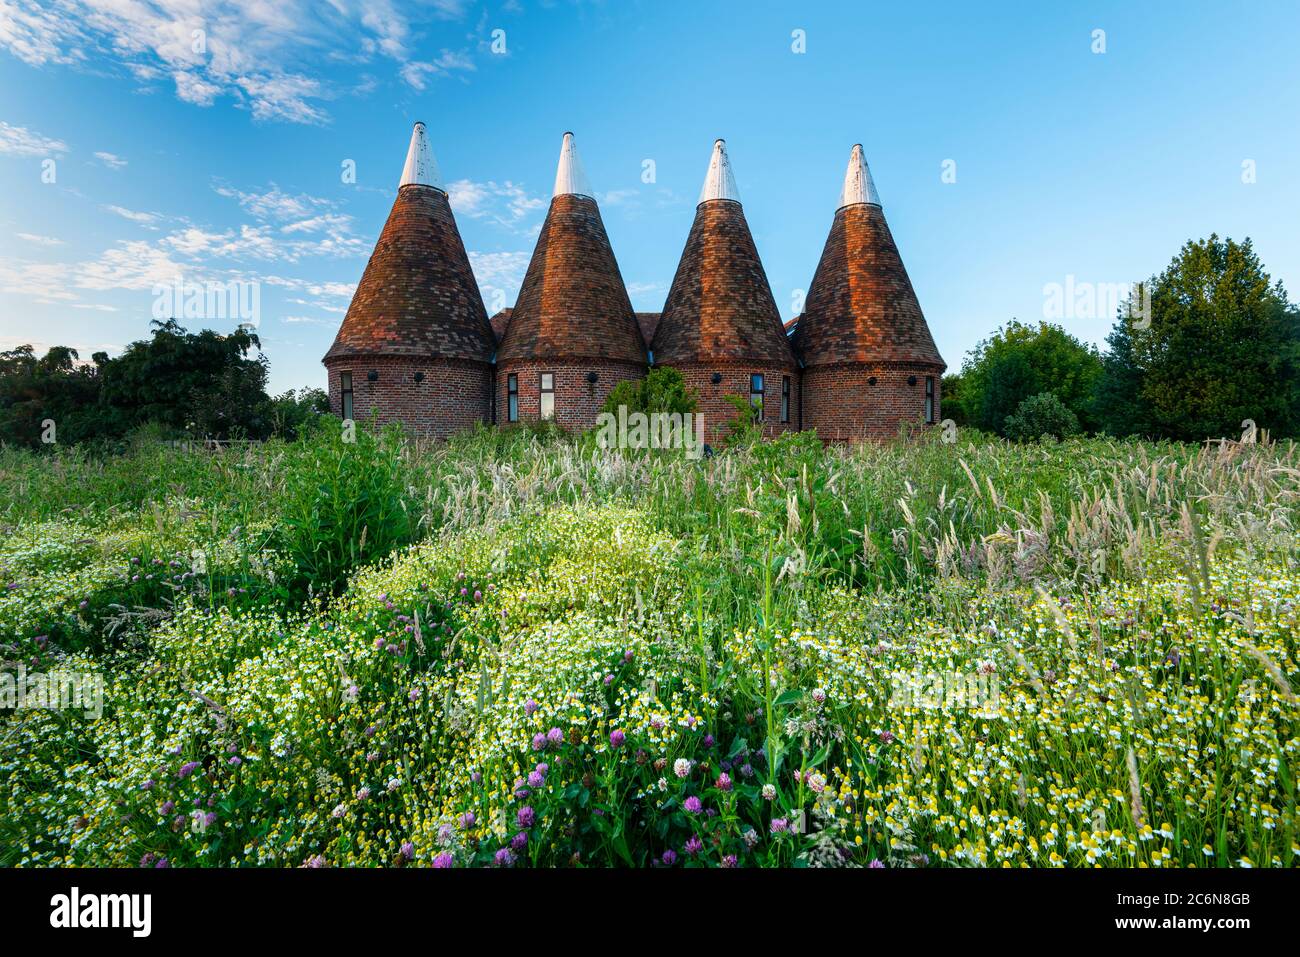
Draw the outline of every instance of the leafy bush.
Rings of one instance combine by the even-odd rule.
[[[1024,442],[1035,441],[1045,436],[1061,439],[1078,434],[1080,429],[1077,417],[1052,392],[1044,392],[1021,401],[1014,414],[1007,417],[1003,427],[1004,434],[1012,440]]]
[[[329,412],[328,394],[323,390],[316,388],[306,388],[296,391],[290,390],[269,400],[269,417],[273,434],[289,441],[307,434],[319,424],[318,419]]]
[[[1037,326],[1012,321],[981,342],[967,355],[959,376],[946,378],[943,394],[944,414],[958,423],[972,425],[984,431],[1005,435],[1004,424],[1023,400],[1049,390],[1088,427],[1095,388],[1102,374],[1102,361],[1095,347],[1082,342],[1057,325],[1041,321]]]
[[[357,428],[349,442],[340,422],[331,420],[315,436],[289,447],[282,463],[284,484],[278,509],[277,546],[297,566],[299,582],[319,593],[337,592],[352,569],[385,556],[394,549],[412,541],[416,528],[410,511],[409,494],[403,480],[401,435],[394,428],[377,435],[366,428]]]
[[[620,406],[625,406],[628,412],[655,413],[693,413],[696,409],[696,399],[678,370],[667,366],[656,366],[650,370],[643,380],[625,380],[617,384],[607,397],[602,409],[606,413],[617,414]]]

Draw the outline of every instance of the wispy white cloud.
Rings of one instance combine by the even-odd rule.
[[[323,282],[276,275],[262,276],[262,281],[269,285],[276,286],[291,290],[302,291],[312,296],[341,297],[350,299],[356,290],[356,283],[333,282],[329,281]]]
[[[456,215],[493,222],[500,226],[516,231],[526,226],[529,217],[545,209],[547,204],[542,198],[528,194],[524,188],[510,181],[499,184],[493,181],[478,182],[467,179],[462,179],[448,184],[449,201]]]
[[[284,192],[275,184],[271,184],[270,188],[262,192],[244,191],[223,185],[215,186],[215,190],[220,196],[236,199],[240,206],[252,215],[263,220],[301,220],[313,215],[319,210],[332,205],[330,201],[305,194],[291,195]]]
[[[641,299],[645,301],[650,301],[657,297],[661,300],[667,293],[667,283],[660,281],[651,282],[628,282],[626,288],[631,299]]]
[[[402,66],[400,73],[404,81],[416,90],[426,90],[430,77],[449,76],[458,72],[473,72],[476,68],[473,59],[465,54],[443,49],[438,57],[427,61],[408,61]]]
[[[638,191],[633,189],[620,189],[606,192],[601,195],[598,200],[601,206],[608,207],[624,205],[638,196]]]
[[[103,165],[113,169],[119,169],[128,165],[128,161],[112,153],[103,151],[98,151],[93,154]]]
[[[341,256],[362,255],[369,250],[367,241],[353,233],[353,217],[336,211],[336,203],[330,200],[305,194],[288,194],[274,184],[264,191],[245,191],[224,185],[214,187],[219,195],[235,199],[244,210],[260,221],[261,225],[249,228],[241,243],[209,248],[221,255],[256,254],[262,258],[292,261],[311,256]]]
[[[222,86],[204,79],[196,73],[188,70],[174,70],[171,75],[175,84],[176,94],[180,100],[197,106],[208,107],[212,105],[223,90]],[[137,71],[137,76],[142,75]]]
[[[280,119],[307,124],[322,124],[327,118],[327,112],[308,101],[322,97],[322,86],[316,79],[299,75],[279,75],[267,76],[251,75],[237,78],[237,85],[250,96],[252,112],[256,119]]]
[[[0,259],[0,292],[20,295],[45,303],[75,301],[79,296],[70,288],[72,271],[69,265],[62,263],[42,263],[19,259]]]
[[[315,216],[285,225],[281,227],[281,233],[310,233],[322,231],[347,230],[351,228],[352,216],[341,214],[329,213]]]
[[[76,288],[99,291],[120,290],[134,291],[152,290],[154,286],[172,284],[177,277],[183,276],[195,281],[200,281],[195,265],[175,261],[167,251],[152,243],[142,240],[119,241],[96,259],[71,266],[73,283]]]
[[[161,218],[158,214],[131,210],[119,205],[108,204],[101,207],[105,210],[130,221],[145,225],[153,224]]]
[[[38,66],[48,63],[71,63],[85,57],[74,41],[80,36],[75,23],[68,23],[61,14],[34,3],[22,3],[11,0],[0,0],[0,43],[23,62]]]
[[[521,283],[532,253],[525,251],[499,252],[480,252],[472,251],[468,254],[476,277],[481,284],[517,288]]]
[[[41,262],[26,258],[0,258],[0,292],[21,295],[35,303],[110,312],[114,307],[87,299],[86,292],[135,292],[173,283],[179,278],[195,282],[236,279],[261,282],[297,295],[296,302],[317,311],[342,312],[356,289],[354,284],[260,274],[259,266],[269,262],[297,263],[309,258],[352,254],[359,239],[325,234],[288,239],[272,224],[247,224],[218,231],[189,224],[156,239],[120,240],[94,257],[77,261]],[[16,234],[40,245],[53,246],[60,241],[29,234]]]
[[[0,0],[0,46],[31,66],[111,63],[141,83],[172,81],[178,99],[205,108],[226,97],[258,119],[317,124],[329,121],[324,104],[340,92],[319,73],[322,62],[335,58],[361,63],[377,56],[393,62],[404,82],[423,90],[431,78],[472,71],[475,65],[468,53],[443,49],[435,56],[419,55],[426,23],[463,18],[467,10],[463,0],[438,0],[409,6],[383,0],[133,0]]]
[[[0,120],[0,154],[19,156],[39,156],[46,157],[56,153],[65,153],[69,151],[67,144],[61,140],[50,137],[24,127],[12,125]],[[2,12],[4,0],[0,0],[0,12]]]
[[[531,256],[530,251],[490,252],[469,251],[468,255],[489,315],[515,301]]]
[[[18,238],[30,243],[45,246],[55,246],[63,244],[63,240],[53,237],[23,232],[15,233]]]

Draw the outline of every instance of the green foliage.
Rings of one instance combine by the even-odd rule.
[[[415,527],[403,478],[401,434],[393,428],[378,435],[364,428],[356,428],[350,440],[341,423],[331,419],[313,437],[288,447],[280,467],[285,471],[276,529],[276,545],[298,569],[299,583],[326,592],[338,591],[353,568],[383,557],[413,539]]]
[[[1104,440],[1013,444],[972,434],[844,449],[795,433],[709,458],[604,456],[585,438],[485,429],[421,451],[363,433],[352,447],[328,421],[304,440],[222,451],[138,445],[119,459],[1,449],[0,628],[6,657],[104,677],[104,714],[29,709],[0,715],[0,865],[197,866],[867,866],[1291,866],[1296,838],[1296,631],[1300,448],[1288,443],[1217,447]],[[286,519],[329,540],[337,526],[388,527],[393,516],[362,514],[374,499],[398,503],[426,539],[408,548],[338,550],[337,560],[290,558],[274,547]],[[323,583],[356,561],[332,602],[314,602],[283,584],[308,569]],[[1232,755],[1213,786],[1204,754]]]
[[[1005,435],[1005,423],[1024,400],[1044,392],[1051,392],[1076,415],[1085,428],[1092,428],[1091,404],[1096,385],[1102,374],[1102,361],[1095,347],[1082,343],[1058,326],[1044,322],[1035,327],[1013,321],[979,344],[968,356],[962,370],[960,388],[951,400],[946,391],[943,396],[945,417],[959,418],[985,431]]]
[[[255,334],[241,328],[224,335],[208,330],[190,334],[173,320],[155,322],[151,338],[130,344],[118,359],[96,352],[91,363],[82,362],[75,350],[55,345],[39,360],[29,345],[0,354],[0,441],[28,447],[93,443],[115,450],[133,432],[145,427],[167,437],[264,439],[275,433],[292,439],[309,426],[318,413],[329,408],[324,392],[311,388],[270,399],[266,394],[267,362],[263,355],[249,356],[261,344]],[[48,432],[47,421],[54,422],[54,434]]]
[[[199,436],[226,437],[262,437],[270,433],[265,416],[267,363],[264,357],[248,358],[249,350],[261,347],[257,336],[242,328],[224,336],[210,330],[190,334],[174,320],[155,322],[152,338],[131,343],[119,358],[104,362],[102,401],[119,412],[130,425],[155,422]]]
[[[971,386],[978,389],[979,374],[984,375],[983,390],[979,395],[979,404],[976,422],[979,427],[1005,436],[1008,419],[1027,397],[1035,394],[1040,382],[1030,362],[1022,351],[998,352],[984,360],[983,368],[971,372]]]
[[[1021,442],[1036,441],[1045,436],[1061,439],[1078,434],[1080,430],[1077,416],[1051,392],[1045,392],[1023,400],[1013,415],[1007,417],[1004,426],[1006,437]]]
[[[47,419],[55,423],[54,437],[58,442],[75,443],[95,438],[112,428],[115,422],[115,411],[101,406],[98,401],[102,364],[92,365],[80,362],[77,351],[66,347],[51,347],[43,358],[37,358],[29,345],[0,353],[0,441],[31,447],[41,447]]]
[[[318,388],[306,388],[299,390],[290,390],[269,400],[268,414],[272,430],[275,435],[291,440],[310,433],[319,423],[320,417],[329,413],[329,401],[327,392]]]
[[[957,426],[965,426],[973,424],[967,410],[968,392],[965,377],[960,373],[946,374],[942,377],[940,390],[941,400],[941,411],[944,419],[951,419]]]
[[[725,424],[725,445],[729,448],[751,448],[763,439],[763,427],[759,417],[760,409],[758,403],[746,395],[731,394],[723,398],[736,409],[736,416]]]
[[[1241,243],[1211,235],[1209,239],[1187,243],[1163,273],[1151,280],[1149,325],[1121,316],[1110,338],[1112,353],[1098,397],[1098,410],[1108,431],[1118,434],[1147,433],[1193,441],[1242,434],[1242,422],[1248,419],[1277,436],[1300,435],[1300,311],[1290,304],[1280,282],[1272,284],[1249,240]]]
[[[656,366],[649,371],[645,378],[638,380],[625,380],[617,384],[611,391],[602,407],[603,412],[616,415],[621,406],[626,407],[628,413],[639,412],[647,414],[658,413],[672,413],[685,414],[696,412],[696,398],[685,382],[679,371],[669,366]]]
[[[1107,350],[1103,357],[1103,374],[1098,382],[1093,404],[1093,414],[1100,430],[1115,436],[1154,435],[1157,431],[1151,422],[1149,406],[1141,398],[1142,374],[1137,362],[1130,320],[1121,316],[1107,338]]]

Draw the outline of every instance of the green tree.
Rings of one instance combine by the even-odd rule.
[[[1115,436],[1148,435],[1154,434],[1147,406],[1141,397],[1142,371],[1138,363],[1133,336],[1132,305],[1123,309],[1107,339],[1107,350],[1103,355],[1103,373],[1097,385],[1092,410],[1098,429]],[[1146,283],[1138,289],[1147,288]]]
[[[47,419],[53,421],[59,444],[118,439],[142,425],[155,425],[164,434],[181,432],[223,438],[234,436],[264,438],[275,428],[277,409],[266,394],[267,361],[260,353],[250,358],[250,351],[261,348],[257,336],[241,328],[226,336],[209,330],[190,334],[173,320],[155,322],[152,338],[132,343],[120,358],[112,359],[99,351],[88,364],[70,347],[54,346],[39,360],[30,345],[0,353],[0,441],[31,446],[40,445]],[[305,421],[306,409],[294,414]],[[319,396],[306,401],[319,406]],[[284,405],[277,408],[283,419]]]
[[[41,446],[47,421],[54,423],[53,436],[59,443],[74,443],[94,439],[111,430],[108,419],[98,401],[100,364],[82,363],[76,350],[62,345],[51,347],[44,357],[38,359],[29,344],[0,354],[0,440],[10,443],[31,446]]]
[[[1152,431],[1161,436],[1194,441],[1215,437],[1239,435],[1247,418],[1278,436],[1296,436],[1300,422],[1300,312],[1289,302],[1281,282],[1272,283],[1248,239],[1241,243],[1212,234],[1207,240],[1188,242],[1162,274],[1152,279],[1149,324],[1129,321],[1119,339],[1131,338],[1132,360],[1118,357],[1113,393],[1122,396],[1134,377],[1138,380],[1137,394]]]
[[[966,406],[966,381],[961,372],[943,376],[941,382],[941,412],[944,419],[951,419],[959,426],[973,425],[973,418]]]
[[[975,421],[979,428],[999,434],[1004,434],[1006,420],[1028,396],[1035,394],[1040,382],[1023,351],[997,350],[987,355],[982,364],[979,379],[972,375],[972,386],[983,379],[982,388],[973,398],[979,398]]]
[[[269,400],[268,415],[272,431],[275,435],[290,440],[296,439],[316,426],[321,416],[329,412],[328,394],[320,388],[305,388],[297,391],[290,390]]]
[[[1075,415],[1086,430],[1095,427],[1091,408],[1096,385],[1102,374],[1102,360],[1096,348],[1077,339],[1059,326],[1044,322],[1034,326],[1013,320],[969,352],[960,374],[959,407],[969,423],[983,430],[1003,434],[1007,417],[1013,414],[1024,400],[1044,392],[1051,392]],[[944,400],[945,416],[950,408],[946,394]]]
[[[204,436],[223,438],[234,436],[261,438],[270,432],[266,394],[267,360],[260,354],[250,359],[249,351],[261,348],[257,335],[241,328],[224,335],[211,330],[189,333],[173,319],[155,323],[152,338],[131,343],[120,358],[110,361],[103,372],[103,400],[121,413],[130,426],[150,422]]]

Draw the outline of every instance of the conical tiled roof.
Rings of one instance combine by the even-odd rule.
[[[805,308],[792,338],[806,367],[838,363],[891,362],[944,367],[891,234],[860,146],[853,148],[838,209],[805,302]]]
[[[555,192],[497,355],[498,363],[534,358],[586,358],[645,364],[647,352],[597,206],[579,166],[572,135],[566,132],[556,179]]]
[[[437,168],[422,123],[416,123],[397,196],[335,340],[325,360],[351,356],[395,355],[491,361],[495,345],[486,311],[445,192],[440,188]]]
[[[741,207],[723,140],[715,143],[709,169],[693,223],[654,336],[652,351],[656,365],[739,361],[781,366],[796,365],[765,273]]]

